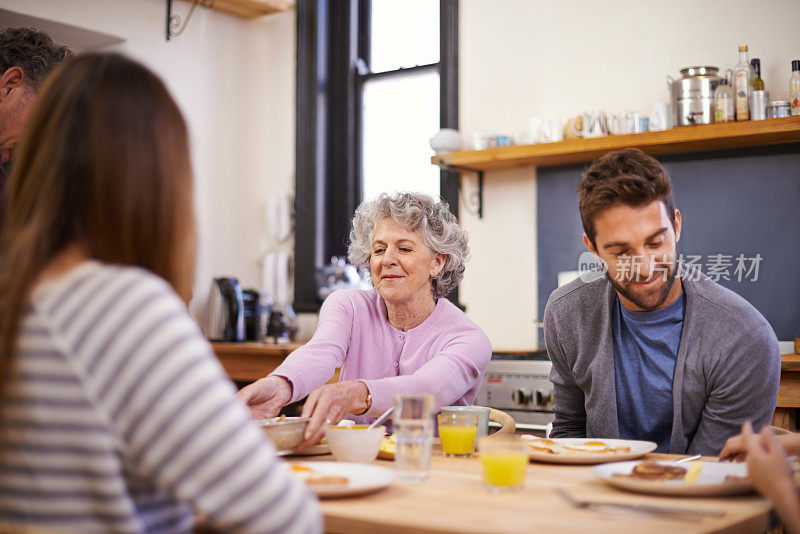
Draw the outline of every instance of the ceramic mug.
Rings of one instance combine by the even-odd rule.
[[[563,130],[563,136],[565,140],[573,139],[577,139],[582,137],[583,124],[583,115],[578,116],[569,118],[565,122]]]
[[[581,131],[581,137],[586,138],[592,138],[605,136],[608,133],[607,118],[605,113],[601,111],[588,111],[583,114],[583,127]]]
[[[623,112],[609,112],[607,116],[607,125],[609,133],[613,135],[624,135],[632,132],[628,131],[626,119]]]
[[[541,120],[539,140],[545,143],[562,141],[564,137],[564,125],[562,121],[558,116],[550,115]]]
[[[472,132],[469,136],[468,148],[471,150],[482,150],[490,147],[490,142],[489,135],[481,132]]]
[[[640,132],[639,117],[639,113],[634,111],[629,111],[627,112],[609,112],[607,115],[607,125],[608,133],[615,135],[625,135]]]
[[[669,104],[662,102],[660,102],[655,104],[649,117],[649,131],[660,131],[672,128],[670,108]]]
[[[541,142],[542,132],[542,117],[529,117],[528,129],[525,136],[525,140],[531,144],[535,144]]]

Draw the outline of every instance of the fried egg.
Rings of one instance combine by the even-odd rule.
[[[586,442],[582,444],[566,445],[563,447],[571,451],[590,453],[598,453],[605,452],[609,449],[608,445],[602,442],[590,441],[592,442]]]

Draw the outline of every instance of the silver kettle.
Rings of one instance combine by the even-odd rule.
[[[207,329],[206,335],[210,341],[225,342],[243,342],[245,338],[244,303],[242,289],[237,279],[229,277],[222,277],[213,280],[209,298]]]

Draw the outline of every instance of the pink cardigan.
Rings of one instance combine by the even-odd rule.
[[[437,410],[446,405],[470,405],[476,396],[486,367],[491,357],[491,345],[487,335],[460,310],[445,298],[439,298],[433,312],[422,324],[406,332],[395,329],[389,322],[383,300],[375,290],[336,290],[323,303],[316,332],[307,344],[293,352],[272,374],[288,379],[294,388],[291,403],[299,400],[331,378],[336,368],[341,367],[340,380],[364,380],[372,395],[372,406],[363,419],[375,417],[392,405],[393,396],[397,394],[433,394]]]

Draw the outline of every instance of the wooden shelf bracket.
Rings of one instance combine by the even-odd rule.
[[[204,8],[210,9],[214,6],[215,0],[191,0],[192,4],[183,22],[179,15],[172,15],[172,0],[166,0],[167,13],[166,18],[166,40],[169,41],[172,37],[177,37],[182,34],[191,18],[196,7],[199,5]]]

